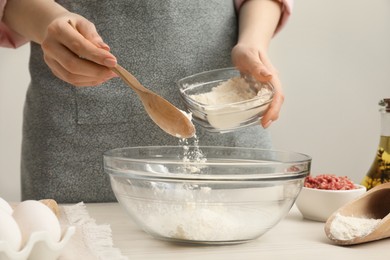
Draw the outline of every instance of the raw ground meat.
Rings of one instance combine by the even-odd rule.
[[[342,176],[342,177],[331,174],[322,174],[315,177],[309,176],[305,177],[304,187],[311,188],[329,190],[349,190],[354,189],[356,188],[353,182],[346,176]]]

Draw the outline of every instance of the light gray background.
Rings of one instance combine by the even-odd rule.
[[[335,0],[321,1],[295,1],[294,13],[285,29],[275,38],[271,45],[270,54],[273,63],[279,70],[286,96],[280,119],[270,127],[275,148],[305,153],[312,156],[312,174],[331,173],[349,177],[356,182],[360,182],[372,162],[379,141],[380,123],[377,102],[384,97],[390,97],[390,0],[347,0],[341,1]],[[20,201],[19,172],[23,101],[29,80],[27,68],[29,49],[28,44],[16,50],[0,48],[0,196],[10,201]]]

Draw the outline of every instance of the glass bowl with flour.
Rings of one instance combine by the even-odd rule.
[[[240,72],[234,68],[223,68],[204,72],[184,78],[178,81],[181,96],[187,109],[192,115],[194,121],[209,131],[214,132],[229,132],[253,125],[258,124],[271,102],[274,94],[274,87],[269,83],[262,83],[249,78],[241,77]]]
[[[110,179],[112,189],[121,206],[126,210],[130,218],[141,228],[155,238],[177,242],[203,244],[224,244],[241,243],[258,238],[279,223],[287,214],[294,203],[303,185],[304,179],[310,172],[311,157],[299,153],[259,149],[255,148],[196,146],[147,146],[145,147],[131,147],[114,149],[104,153],[104,168]]]

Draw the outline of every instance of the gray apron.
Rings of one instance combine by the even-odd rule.
[[[44,62],[42,50],[39,45],[32,43],[30,63],[31,83],[28,89],[24,112],[21,176],[22,186],[22,200],[52,198],[60,202],[101,202],[116,201],[111,189],[108,176],[103,171],[102,156],[103,152],[113,148],[133,146],[166,145],[179,145],[179,140],[165,133],[148,117],[135,93],[118,78],[109,81],[97,87],[75,87],[56,78]],[[59,3],[69,10],[81,14],[93,22],[104,40],[111,48],[112,53],[118,58],[118,62],[135,75],[143,84],[183,110],[176,81],[186,76],[207,70],[231,66],[231,49],[237,40],[237,18],[232,1],[222,0],[167,0],[163,1],[149,0],[78,0],[72,1],[60,0]],[[257,125],[234,133],[218,134],[205,132],[200,126],[196,126],[199,145],[242,146],[270,148],[269,134]]]

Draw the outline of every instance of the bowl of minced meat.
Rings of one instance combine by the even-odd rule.
[[[240,72],[234,68],[223,68],[204,72],[189,76],[178,81],[181,96],[187,111],[192,114],[193,120],[208,131],[221,133],[234,131],[252,125],[258,124],[260,120],[268,108],[272,100],[274,93],[274,87],[269,83],[262,83],[249,76],[242,77]]]
[[[307,219],[316,221],[325,222],[330,216],[335,211],[347,203],[360,196],[366,192],[366,188],[361,185],[353,183],[347,176],[337,176],[333,174],[321,174],[316,176],[307,176],[304,181],[304,185],[296,201],[296,205],[304,218]]]

